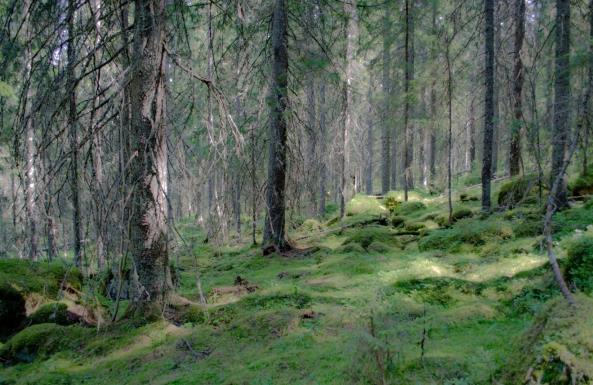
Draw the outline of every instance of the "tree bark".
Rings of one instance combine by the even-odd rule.
[[[131,191],[129,200],[130,226],[130,253],[133,259],[137,276],[137,291],[134,296],[135,309],[157,308],[164,305],[172,286],[171,282],[167,244],[167,206],[166,202],[167,182],[167,160],[166,127],[164,120],[166,95],[164,86],[165,58],[164,40],[165,28],[165,11],[164,0],[135,0],[135,26],[133,46],[133,63],[129,87],[130,91],[131,116],[130,127],[131,157],[128,170],[128,181]]]
[[[552,140],[552,156],[551,185],[554,180],[560,174],[566,154],[567,141],[570,124],[570,85],[569,60],[570,48],[569,44],[570,36],[570,0],[557,0],[556,5],[555,48],[555,63],[554,124]],[[566,177],[563,177],[559,184],[558,190],[555,197],[556,209],[562,209],[568,206]]]
[[[485,94],[484,117],[483,154],[482,176],[482,210],[486,212],[490,211],[491,207],[491,190],[492,168],[493,135],[494,113],[494,101],[493,99],[494,87],[494,9],[493,0],[484,0],[485,24],[485,61],[484,65],[485,71]]]
[[[271,246],[280,252],[290,248],[285,238],[285,195],[286,173],[287,127],[286,113],[288,101],[288,55],[287,28],[288,21],[286,0],[276,0],[272,20],[272,51],[273,55],[270,100],[269,156],[268,160],[267,209],[264,231],[264,248]]]
[[[373,194],[373,180],[374,142],[374,124],[372,104],[372,91],[374,84],[372,79],[370,79],[369,82],[367,98],[368,98],[367,124],[366,147],[366,156],[365,179],[365,190],[368,195]]]
[[[518,175],[520,171],[521,153],[521,140],[523,113],[522,110],[522,92],[524,79],[523,64],[521,57],[521,52],[523,44],[525,28],[524,29],[525,13],[525,0],[515,0],[515,18],[514,48],[513,57],[514,61],[513,80],[513,110],[514,120],[511,126],[510,141],[510,147],[509,168],[511,176]]]
[[[414,4],[413,0],[405,0],[405,67],[404,90],[405,97],[404,110],[404,142],[404,182],[404,200],[408,201],[408,191],[414,188],[413,174],[412,170],[414,142],[414,133],[412,127],[410,127],[410,120],[412,112],[412,83],[414,79],[414,33],[413,8]]]
[[[385,194],[390,190],[391,165],[391,132],[387,117],[389,116],[391,95],[390,92],[390,75],[391,57],[390,53],[391,45],[391,32],[390,23],[391,13],[390,11],[391,5],[390,1],[385,1],[385,10],[383,20],[383,28],[382,69],[382,84],[383,104],[381,114],[381,126],[382,130],[381,147],[381,171],[382,193]]]

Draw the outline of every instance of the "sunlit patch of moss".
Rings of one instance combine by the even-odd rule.
[[[368,214],[375,215],[388,214],[388,209],[384,206],[381,203],[377,198],[360,194],[356,194],[346,205],[346,215],[351,216],[359,214]]]

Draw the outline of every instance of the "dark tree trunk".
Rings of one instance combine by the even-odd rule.
[[[491,189],[492,167],[494,105],[493,97],[494,89],[494,11],[493,0],[484,0],[485,24],[485,61],[484,65],[485,71],[485,94],[484,117],[483,154],[482,176],[482,211],[490,211],[491,207]]]
[[[515,0],[515,15],[514,19],[515,25],[514,48],[513,57],[514,61],[513,82],[513,110],[514,120],[511,126],[510,141],[510,147],[509,168],[511,176],[518,175],[520,171],[521,153],[521,138],[523,114],[522,109],[522,93],[524,76],[521,55],[524,37],[525,4],[525,0]]]
[[[134,300],[135,308],[140,310],[164,305],[172,286],[170,276],[167,243],[167,205],[166,201],[167,185],[167,160],[166,127],[164,120],[166,94],[164,85],[165,61],[164,39],[165,35],[165,11],[164,0],[135,0],[135,24],[131,78],[129,86],[130,92],[131,115],[130,128],[131,158],[129,162],[128,181],[131,190],[129,202],[130,228],[130,255],[132,256],[138,281]]]
[[[286,171],[287,123],[285,113],[287,108],[288,96],[287,77],[288,79],[287,15],[286,0],[276,0],[272,21],[272,51],[273,55],[271,88],[270,93],[270,110],[269,147],[267,197],[267,211],[264,232],[264,247],[272,246],[281,252],[289,247],[285,237],[285,193]]]
[[[318,208],[319,212],[318,214],[320,218],[325,214],[327,187],[327,168],[326,164],[327,160],[326,150],[327,130],[326,126],[325,95],[326,88],[324,79],[322,79],[319,89],[319,104],[318,108],[319,114],[319,189],[319,201]]]
[[[556,177],[560,174],[566,154],[566,150],[568,137],[570,114],[570,83],[569,62],[570,46],[569,48],[570,30],[570,0],[556,0],[555,53],[555,72],[554,117],[554,127],[552,139],[552,168],[551,172],[552,184]],[[566,179],[562,178],[558,187],[557,193],[555,197],[557,209],[568,207]]]

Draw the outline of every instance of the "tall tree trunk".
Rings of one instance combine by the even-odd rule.
[[[509,168],[511,176],[518,175],[520,171],[521,153],[521,138],[523,114],[522,109],[522,93],[524,77],[523,69],[523,65],[521,57],[521,52],[523,44],[525,28],[524,29],[525,13],[525,0],[515,0],[515,21],[514,48],[513,57],[514,61],[513,82],[513,110],[514,120],[511,126],[510,141],[510,147]]]
[[[164,120],[166,96],[164,83],[165,63],[164,39],[165,35],[165,11],[164,0],[135,0],[135,26],[133,46],[133,63],[129,87],[130,91],[131,117],[130,128],[131,156],[128,181],[131,190],[129,202],[130,224],[130,254],[133,259],[138,281],[134,299],[135,309],[153,311],[164,305],[172,286],[169,265],[167,242],[167,206],[166,201],[167,183],[167,160],[166,127]]]
[[[342,136],[341,163],[340,200],[340,217],[343,218],[345,214],[345,204],[347,191],[351,176],[349,156],[349,137],[353,130],[353,116],[352,102],[353,90],[353,70],[357,29],[357,5],[356,0],[351,0],[351,2],[344,3],[345,11],[348,18],[347,28],[346,67],[344,90],[344,99],[345,103],[344,110],[344,122]]]
[[[390,75],[391,57],[390,53],[391,45],[391,29],[390,25],[391,21],[391,13],[390,11],[391,5],[390,1],[386,1],[383,19],[383,27],[382,36],[383,40],[382,57],[382,82],[383,104],[381,114],[382,141],[381,152],[381,170],[382,192],[384,195],[390,190],[391,164],[391,132],[388,117],[389,116],[391,99],[390,88]]]
[[[70,149],[71,153],[70,166],[70,181],[72,205],[72,215],[74,259],[75,265],[80,268],[82,265],[82,230],[81,219],[80,196],[80,183],[78,171],[78,158],[79,152],[78,145],[76,91],[75,62],[76,64],[74,21],[76,6],[75,0],[69,0],[67,13],[68,33],[68,37],[67,52],[68,60],[66,68],[68,87],[68,122]]]
[[[405,97],[404,110],[404,164],[404,200],[408,201],[408,190],[414,188],[413,173],[412,174],[413,152],[414,147],[413,143],[414,135],[413,129],[410,126],[410,122],[412,107],[412,84],[414,77],[414,33],[413,8],[414,4],[413,0],[405,0],[405,67],[404,90]]]
[[[367,124],[366,147],[366,156],[365,179],[365,190],[368,195],[373,194],[373,180],[374,142],[374,124],[372,104],[372,90],[374,86],[372,77],[369,81],[368,92],[367,96],[368,100]]]
[[[287,30],[288,24],[286,0],[276,0],[272,20],[272,51],[273,55],[271,88],[269,142],[268,177],[266,206],[267,210],[264,231],[264,248],[271,246],[275,249],[281,251],[286,250],[289,246],[285,238],[285,198],[287,143],[287,122],[285,113],[287,109],[288,99],[288,53]]]
[[[38,257],[38,210],[36,201],[37,185],[37,168],[35,162],[35,133],[33,124],[32,109],[33,98],[32,77],[32,65],[33,58],[31,44],[27,43],[25,51],[25,72],[24,77],[26,80],[26,97],[24,101],[24,123],[25,143],[24,147],[25,169],[24,187],[25,203],[25,210],[27,218],[28,235],[29,243],[29,251],[28,256],[30,260],[37,261]],[[25,20],[23,24],[23,28],[25,32],[25,40],[29,41],[32,35],[30,17],[31,13],[31,0],[25,0],[24,8],[25,16]]]
[[[570,0],[556,0],[555,53],[555,72],[554,117],[554,126],[552,140],[552,156],[551,185],[561,171],[566,154],[567,141],[570,124],[570,77],[569,60],[570,48],[569,44],[570,36]],[[558,188],[555,198],[557,209],[568,207],[566,179],[567,178],[563,177]]]
[[[327,131],[326,122],[326,101],[325,97],[326,91],[325,79],[321,79],[321,83],[319,89],[319,104],[318,108],[319,114],[319,186],[319,193],[318,214],[321,218],[325,213],[326,205],[327,183],[327,168],[326,163],[328,160],[326,152]]]
[[[494,104],[493,96],[494,90],[494,9],[493,0],[484,0],[485,24],[485,61],[484,65],[485,71],[485,94],[484,117],[483,152],[482,179],[482,210],[488,212],[491,208],[491,190],[492,168]]]
[[[501,52],[501,29],[498,23],[500,15],[500,3],[495,2],[494,6],[493,17],[494,21],[493,28],[493,50],[494,54],[493,65],[493,94],[492,92],[493,106],[492,133],[492,154],[491,179],[497,175],[498,169],[498,160],[500,136],[500,128],[501,124],[500,113],[500,101],[499,94],[501,83],[499,80],[500,77],[498,73],[499,69],[498,57],[497,54]]]

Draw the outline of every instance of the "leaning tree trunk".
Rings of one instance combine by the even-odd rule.
[[[287,145],[287,125],[286,114],[288,99],[288,66],[287,27],[288,21],[286,0],[276,0],[272,22],[272,49],[273,55],[270,103],[269,149],[267,195],[266,199],[267,209],[264,231],[264,253],[271,248],[280,252],[290,248],[285,238],[285,197]]]
[[[556,3],[555,68],[554,123],[552,142],[552,165],[551,176],[552,184],[556,177],[560,174],[566,154],[567,139],[568,135],[570,114],[570,84],[569,61],[570,48],[569,44],[570,36],[570,0],[557,0]],[[566,179],[562,178],[560,182],[556,196],[556,206],[559,210],[568,206]]]
[[[488,212],[491,208],[491,189],[492,167],[494,105],[493,95],[494,93],[494,19],[494,11],[493,0],[484,0],[485,22],[485,61],[484,65],[485,71],[485,94],[484,117],[483,151],[482,180],[482,210]]]
[[[521,57],[521,52],[524,38],[525,0],[515,0],[515,25],[514,48],[513,56],[514,60],[513,85],[513,110],[514,120],[511,126],[509,167],[511,176],[518,175],[520,171],[521,149],[521,131],[523,115],[522,110],[522,92],[524,76],[523,69],[523,63]]]
[[[133,47],[133,61],[130,85],[129,83],[131,111],[130,131],[131,157],[129,162],[128,177],[130,191],[129,206],[130,224],[129,228],[130,249],[138,279],[136,292],[134,298],[135,309],[147,309],[152,310],[164,304],[172,287],[169,266],[167,243],[167,205],[166,201],[167,183],[167,160],[166,127],[164,120],[165,106],[164,65],[165,9],[163,0],[135,0],[136,17]]]

